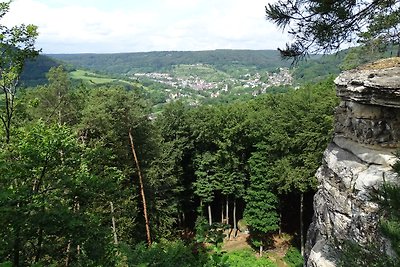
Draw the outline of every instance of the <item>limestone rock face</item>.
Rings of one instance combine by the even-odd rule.
[[[306,250],[306,266],[321,267],[331,267],[336,266],[337,252],[340,248],[341,241],[350,239],[362,245],[374,240],[381,244],[383,249],[388,246],[386,240],[377,232],[378,222],[378,207],[376,203],[370,201],[369,194],[371,188],[378,188],[383,181],[395,181],[396,175],[391,171],[391,166],[396,160],[393,154],[400,146],[400,66],[382,69],[354,70],[342,73],[335,81],[337,88],[337,94],[342,100],[335,113],[335,131],[333,140],[324,153],[323,162],[316,174],[319,184],[318,189],[314,197],[314,218],[308,232]]]

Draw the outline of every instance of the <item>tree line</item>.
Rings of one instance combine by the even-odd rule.
[[[218,70],[230,73],[239,68],[245,68],[249,69],[256,68],[272,71],[280,67],[289,67],[291,63],[283,61],[280,57],[278,52],[273,50],[240,50],[218,49],[220,50],[202,51],[163,51],[110,54],[54,54],[50,56],[78,67],[99,71],[105,73],[118,75],[125,74],[132,74],[136,72],[164,72],[171,71],[171,66],[184,65],[191,65],[200,63],[214,66]]]

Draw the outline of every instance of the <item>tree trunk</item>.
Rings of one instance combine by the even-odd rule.
[[[37,263],[38,263],[41,257],[42,250],[43,236],[43,230],[40,226],[40,228],[38,232],[38,239],[36,253],[34,262]]]
[[[15,237],[13,247],[13,266],[20,266],[20,245],[21,241],[20,236],[20,226],[17,225],[16,228],[15,233]]]
[[[224,221],[224,205],[222,201],[221,203],[221,222],[223,225]]]
[[[13,116],[14,109],[14,105],[15,89],[11,88],[7,88],[6,85],[2,85],[2,90],[4,94],[4,103],[5,111],[1,112],[4,114],[0,114],[0,118],[3,124],[6,136],[6,144],[9,144],[10,142],[11,123]],[[15,86],[16,88],[16,83]]]
[[[133,139],[131,131],[131,129],[129,129],[129,136],[131,148],[136,166],[139,178],[140,188],[140,192],[142,199],[143,209],[145,221],[146,232],[148,245],[152,245],[151,244],[150,225],[147,213],[147,208],[145,195],[142,176],[139,163],[134,146]]]
[[[70,253],[71,243],[72,242],[71,239],[68,241],[68,244],[66,250],[66,254],[65,265],[66,267],[69,266],[70,257]]]
[[[212,221],[211,206],[209,202],[208,205],[208,211],[209,225],[212,225]]]
[[[61,108],[59,108],[58,113],[58,121],[59,125],[62,125],[62,113]],[[62,96],[60,90],[58,93],[58,106],[60,106],[62,102]]]
[[[229,199],[227,195],[226,198],[226,225],[229,225]],[[231,234],[231,229],[230,227],[226,230],[228,231],[227,238],[229,241]]]
[[[234,198],[233,209],[233,224],[234,238],[238,237],[237,236],[237,225],[236,210],[236,198]]]
[[[226,224],[229,225],[229,200],[227,195],[226,197],[226,217],[225,215],[226,219]]]
[[[300,195],[300,230],[301,254],[304,258],[304,249],[305,251],[304,242],[304,236],[303,217],[304,199],[304,195],[302,192]]]
[[[260,245],[259,248],[259,256],[262,257],[263,255],[263,245]]]
[[[71,254],[71,248],[73,241],[71,238],[68,241],[67,247],[66,249],[66,253],[65,266],[69,266],[70,264]],[[74,199],[73,212],[75,213],[79,212],[80,206],[79,201],[77,196],[75,196]],[[78,243],[77,248],[77,253],[79,256],[80,252],[80,246]]]
[[[113,203],[114,202],[110,201],[111,212],[112,218],[112,229],[114,240],[114,244],[117,245],[118,245],[118,241],[116,228],[116,224],[114,214],[114,210]]]
[[[78,212],[79,214],[80,206],[79,199],[76,197],[77,201],[76,206],[76,212]],[[80,244],[77,244],[77,252],[78,258],[79,260],[79,256],[81,252],[81,248]]]

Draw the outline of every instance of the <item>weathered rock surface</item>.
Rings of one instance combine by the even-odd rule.
[[[324,153],[323,163],[315,175],[320,183],[314,198],[314,218],[308,232],[307,243],[306,266],[321,267],[331,267],[336,266],[337,255],[341,242],[345,240],[352,240],[364,245],[371,241],[378,241],[384,250],[387,243],[377,230],[378,225],[378,207],[376,203],[370,201],[369,194],[371,188],[378,188],[383,181],[395,181],[396,175],[391,171],[391,166],[396,160],[393,153],[400,147],[400,67],[393,67],[384,69],[355,70],[342,73],[335,81],[337,88],[337,95],[341,98],[341,102],[336,111],[335,118],[335,131],[333,140]]]

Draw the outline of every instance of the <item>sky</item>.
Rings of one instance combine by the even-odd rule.
[[[192,51],[222,49],[276,49],[283,46],[289,41],[286,34],[265,19],[265,6],[275,0],[13,0],[10,10],[0,22],[8,27],[21,24],[33,24],[38,26],[39,34],[36,44],[37,48],[41,48],[43,53],[109,53],[159,51]]]

